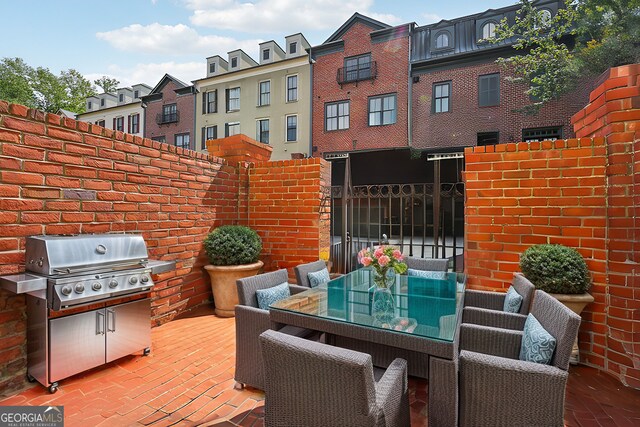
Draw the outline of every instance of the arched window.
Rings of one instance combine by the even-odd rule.
[[[538,15],[538,25],[536,25],[536,28],[544,28],[550,25],[552,17],[552,14],[550,10],[546,9],[540,9]]]
[[[495,37],[496,24],[493,22],[486,22],[482,27],[482,39],[489,39]]]
[[[436,46],[434,46],[438,49],[445,48],[449,47],[449,34],[446,32],[440,32],[436,37]]]

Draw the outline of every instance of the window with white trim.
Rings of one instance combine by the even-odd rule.
[[[256,140],[263,143],[268,144],[269,142],[269,119],[261,119],[256,121]]]
[[[129,128],[128,132],[134,134],[139,133],[140,131],[140,115],[141,114],[137,113],[129,116],[129,125],[128,123]]]
[[[117,131],[124,131],[124,118],[125,117],[121,116],[113,119],[113,129]]]
[[[482,39],[485,40],[490,39],[495,37],[496,26],[495,22],[490,21],[490,22],[485,23],[482,27]]]
[[[386,95],[371,97],[369,99],[369,126],[387,125],[396,123],[396,94],[389,94],[391,95]]]
[[[203,127],[202,130],[201,149],[206,149],[206,141],[209,140],[217,139],[217,126],[209,126],[207,127]]]
[[[435,45],[436,49],[441,49],[450,47],[449,46],[449,36],[448,32],[444,31],[443,31],[436,36],[436,41]]]
[[[181,134],[176,134],[175,137],[175,146],[178,147],[186,149],[190,149],[190,134],[188,133],[183,133]]]
[[[267,80],[259,83],[259,96],[258,105],[261,106],[269,105],[270,103],[270,82],[271,81]]]
[[[287,76],[287,102],[293,102],[298,100],[298,76],[296,75],[289,75],[291,76]]]
[[[240,110],[240,87],[233,88],[227,89],[227,111],[235,111]]]
[[[291,116],[286,116],[286,141],[288,142],[292,142],[297,140],[297,115],[289,115]]]
[[[216,90],[204,92],[203,95],[203,114],[217,113],[217,88]]]
[[[227,137],[235,135],[240,133],[240,123],[238,122],[231,122],[225,124],[225,137]]]
[[[349,129],[350,105],[350,101],[337,101],[339,102],[327,103],[325,106],[325,131],[331,131]]]

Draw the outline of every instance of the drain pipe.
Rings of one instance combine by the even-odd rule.
[[[411,148],[412,146],[412,83],[412,78],[411,71],[412,65],[411,61],[412,41],[413,29],[414,25],[409,23],[410,27],[408,45],[408,74],[407,85],[408,89],[407,100],[407,115],[408,147]]]

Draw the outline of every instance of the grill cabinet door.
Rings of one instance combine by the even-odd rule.
[[[107,334],[106,361],[110,362],[119,358],[147,348],[151,345],[150,333],[151,329],[150,324],[150,300],[149,298],[122,304],[106,308],[106,328]]]
[[[104,323],[105,311],[102,309],[50,320],[50,337],[49,341],[50,351],[50,382],[54,382],[100,365],[105,364],[105,327]]]

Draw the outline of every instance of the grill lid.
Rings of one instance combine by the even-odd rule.
[[[61,236],[34,236],[26,238],[26,270],[48,276],[71,275],[89,271],[97,271],[101,269],[125,269],[146,264],[148,260],[146,245],[142,236],[131,234],[97,234],[93,235]]]

